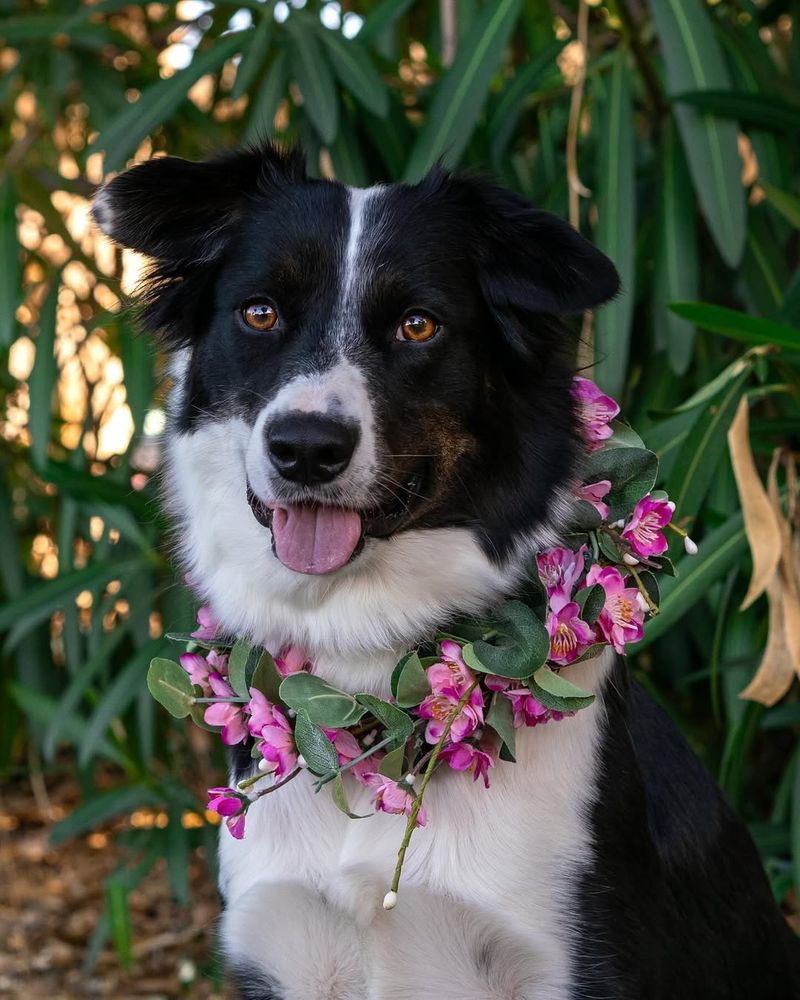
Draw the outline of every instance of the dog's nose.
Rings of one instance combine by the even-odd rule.
[[[278,418],[266,427],[266,443],[270,458],[277,471],[286,479],[306,485],[311,485],[331,481],[347,467],[358,443],[359,433],[357,426],[319,414],[291,413]]]

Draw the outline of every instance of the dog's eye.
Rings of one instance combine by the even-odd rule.
[[[439,332],[440,326],[431,316],[421,312],[415,312],[407,315],[403,320],[395,335],[395,339],[417,342],[423,342],[431,339]]]
[[[252,329],[261,332],[271,330],[278,321],[278,314],[274,305],[267,301],[254,301],[243,306],[241,313],[244,323]]]

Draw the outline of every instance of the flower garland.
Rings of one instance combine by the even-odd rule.
[[[658,470],[657,458],[619,417],[619,405],[587,378],[575,377],[572,389],[586,453],[583,484],[576,491],[576,518],[565,544],[539,552],[531,567],[525,599],[505,601],[487,621],[456,621],[426,644],[405,654],[391,675],[391,700],[337,690],[313,672],[313,663],[298,646],[287,646],[276,655],[244,642],[227,642],[206,606],[198,611],[198,628],[188,636],[169,636],[189,644],[177,662],[159,657],[152,661],[148,675],[150,693],[176,718],[191,716],[195,723],[220,735],[226,746],[250,744],[255,772],[235,786],[210,788],[207,809],[220,815],[233,837],[244,837],[247,811],[256,800],[281,788],[304,770],[314,775],[316,791],[329,784],[335,804],[353,819],[347,792],[351,782],[369,789],[374,810],[408,817],[390,891],[383,901],[387,910],[395,905],[404,856],[413,830],[428,823],[422,797],[435,770],[442,765],[466,773],[489,789],[491,772],[501,760],[514,762],[516,730],[561,721],[592,703],[594,696],[571,683],[560,673],[564,667],[595,656],[608,644],[621,654],[627,645],[641,639],[646,616],[658,614],[658,572],[674,575],[664,528],[681,534],[687,554],[696,554],[697,546],[673,520],[675,506],[663,492],[653,490]]]

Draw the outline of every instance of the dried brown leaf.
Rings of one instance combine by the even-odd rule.
[[[784,590],[779,574],[775,573],[767,589],[769,604],[769,629],[767,645],[761,662],[755,675],[749,684],[740,694],[739,698],[757,701],[768,707],[779,701],[788,690],[795,675],[787,643],[784,616]]]
[[[745,528],[752,555],[753,569],[749,587],[741,606],[742,611],[752,604],[766,589],[778,566],[782,549],[781,531],[774,508],[763,486],[755,465],[749,439],[749,411],[747,399],[743,396],[728,435],[729,448],[744,518]]]

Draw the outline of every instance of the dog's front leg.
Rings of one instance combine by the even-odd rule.
[[[258,883],[231,904],[224,913],[222,931],[226,952],[241,1000],[363,1000],[367,995],[363,964],[361,940],[350,917],[307,886],[291,882]]]

